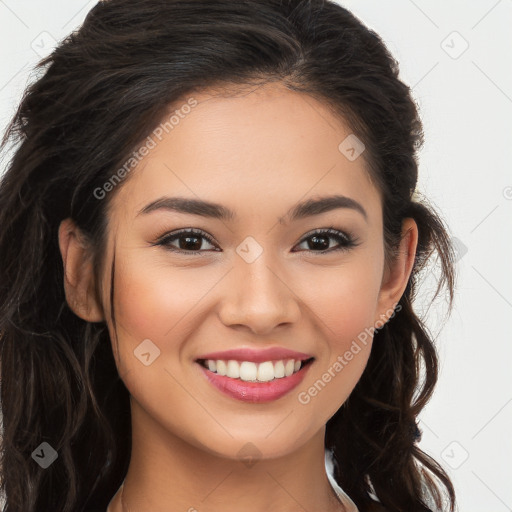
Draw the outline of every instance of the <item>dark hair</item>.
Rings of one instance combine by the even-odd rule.
[[[446,228],[432,205],[411,199],[417,180],[417,151],[422,143],[422,128],[410,90],[398,77],[398,66],[379,38],[347,10],[329,0],[109,0],[96,4],[81,27],[58,45],[52,54],[37,65],[44,73],[28,87],[2,141],[4,151],[10,140],[16,149],[0,182],[0,323],[1,397],[4,433],[1,441],[2,487],[6,500],[4,512],[81,511],[86,507],[105,508],[127,474],[131,445],[129,394],[117,370],[105,322],[89,323],[76,316],[67,305],[63,285],[63,267],[57,237],[60,222],[70,216],[93,245],[96,275],[104,268],[108,205],[112,196],[100,201],[94,194],[158,125],[167,109],[191,93],[215,87],[219,90],[275,82],[317,98],[346,120],[364,144],[368,170],[382,197],[386,262],[391,262],[400,241],[402,219],[412,217],[418,225],[419,239],[413,271],[400,302],[401,311],[376,332],[367,368],[347,401],[327,423],[325,446],[334,452],[334,477],[362,512],[373,510],[375,494],[387,511],[413,512],[455,507],[455,491],[445,471],[417,446],[411,427],[431,396],[438,376],[438,362],[432,335],[412,308],[419,277],[435,251],[439,257],[441,273],[435,296],[446,286],[451,311],[454,289],[454,254]],[[59,453],[59,462],[43,471],[30,455],[44,441]]]

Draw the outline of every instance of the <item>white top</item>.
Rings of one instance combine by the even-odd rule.
[[[333,489],[342,503],[347,507],[347,512],[359,512],[355,504],[336,482],[333,476],[333,470],[332,451],[325,449],[325,461],[326,473],[330,483]]]

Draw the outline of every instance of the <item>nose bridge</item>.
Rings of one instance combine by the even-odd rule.
[[[280,265],[273,256],[270,250],[260,249],[249,239],[246,244],[242,243],[237,249],[237,254],[234,261],[234,268],[231,274],[229,288],[224,300],[220,316],[222,321],[227,325],[245,325],[253,331],[261,333],[272,329],[281,323],[292,323],[298,319],[299,309],[292,291],[293,287],[283,278]]]

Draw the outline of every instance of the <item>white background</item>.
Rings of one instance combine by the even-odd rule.
[[[441,361],[441,376],[435,395],[422,414],[420,427],[423,431],[422,448],[441,462],[455,482],[461,512],[504,512],[512,509],[512,420],[511,346],[512,292],[511,280],[512,152],[512,63],[511,52],[512,0],[448,1],[442,0],[420,1],[347,0],[342,2],[382,37],[400,64],[402,79],[412,87],[424,122],[426,141],[420,156],[420,191],[431,200],[446,221],[459,249],[457,297],[453,314],[442,327],[442,308],[431,309],[426,322],[437,337]],[[88,11],[95,3],[81,0],[0,0],[0,127],[3,131],[14,111],[29,77],[29,72],[40,57],[47,54],[55,43],[80,25]]]

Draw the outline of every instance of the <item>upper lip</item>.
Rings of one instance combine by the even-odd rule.
[[[231,360],[257,362],[262,362],[274,360],[284,360],[288,359],[301,360],[306,360],[312,358],[310,354],[294,351],[280,347],[271,347],[263,349],[242,348],[213,352],[202,355],[197,358],[197,360]]]

